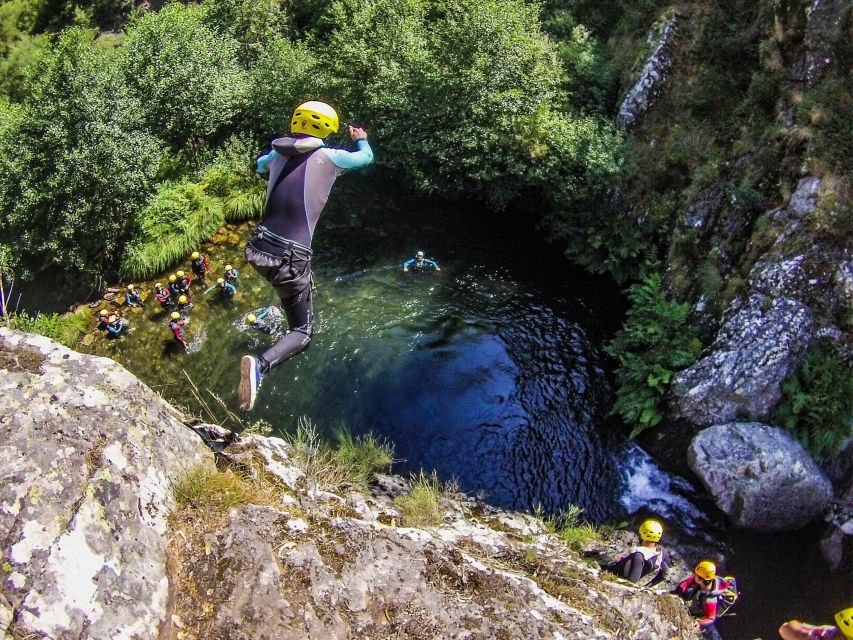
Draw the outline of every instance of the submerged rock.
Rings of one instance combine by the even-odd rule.
[[[694,439],[688,451],[688,464],[713,496],[718,507],[738,526],[765,531],[793,530],[800,528],[821,514],[829,504],[832,497],[832,485],[803,448],[781,428],[753,422],[716,425],[700,432]]]

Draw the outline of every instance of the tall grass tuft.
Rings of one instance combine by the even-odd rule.
[[[26,332],[39,334],[50,338],[70,348],[74,347],[87,328],[91,313],[88,308],[84,307],[75,313],[57,314],[45,314],[41,313],[31,316],[24,312],[16,313],[10,313],[7,318],[7,324],[10,328]]]
[[[389,468],[393,462],[393,446],[389,443],[380,439],[374,433],[368,433],[355,438],[347,429],[340,429],[336,435],[336,446],[334,452],[339,462],[349,468],[359,483],[366,485],[373,479],[378,471]]]
[[[440,498],[447,488],[442,486],[434,470],[429,476],[421,470],[418,475],[413,475],[410,480],[410,491],[395,498],[395,503],[400,511],[406,525],[415,526],[434,526],[440,524],[442,520],[442,514],[439,502]]]
[[[201,464],[185,471],[172,486],[174,499],[179,507],[191,507],[203,512],[210,511],[223,513],[236,506],[255,502],[259,502],[256,489],[233,471],[221,471],[208,464]]]
[[[352,484],[356,481],[349,466],[341,462],[332,450],[322,442],[315,425],[307,417],[301,417],[298,422],[296,432],[285,436],[284,440],[290,445],[293,461],[303,473],[308,486],[312,488],[334,491],[347,484]]]
[[[228,222],[240,222],[260,216],[263,210],[266,191],[266,182],[256,174],[243,170],[236,170],[224,164],[215,164],[206,170],[201,179],[201,183],[208,194],[222,200],[224,217]]]
[[[566,510],[543,521],[548,531],[557,535],[563,540],[569,543],[574,548],[581,550],[587,543],[601,538],[601,531],[594,525],[581,519],[583,508],[570,504]]]
[[[127,249],[122,267],[122,274],[129,279],[141,279],[150,277],[165,270],[186,256],[201,242],[215,233],[225,222],[222,200],[207,194],[203,185],[186,181],[164,185],[154,199],[141,213],[141,234]]]

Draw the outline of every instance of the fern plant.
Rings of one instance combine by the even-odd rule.
[[[667,299],[659,274],[653,273],[637,284],[631,286],[628,291],[631,307],[622,328],[604,350],[618,360],[619,366],[616,372],[617,385],[617,399],[612,411],[622,417],[632,428],[631,437],[635,437],[644,430],[661,422],[665,408],[665,396],[675,372],[688,367],[696,361],[702,348],[695,329],[688,321],[689,307]]]
[[[825,340],[816,344],[808,353],[800,370],[788,378],[782,385],[783,397],[774,414],[774,422],[786,428],[814,457],[825,457],[837,452],[846,440],[853,435],[853,362],[843,357],[835,343]]]

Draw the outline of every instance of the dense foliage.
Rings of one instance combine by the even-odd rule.
[[[843,357],[840,346],[832,341],[820,341],[809,351],[799,372],[789,377],[783,385],[783,398],[776,410],[773,418],[774,422],[786,428],[816,457],[828,456],[837,453],[842,445],[853,435],[853,362]]]
[[[117,270],[139,277],[163,269],[225,217],[237,219],[259,212],[259,190],[251,175],[251,162],[272,134],[286,130],[291,108],[306,98],[323,98],[340,107],[343,118],[369,127],[380,166],[392,170],[422,192],[485,198],[499,211],[532,195],[555,211],[554,236],[576,238],[567,231],[605,196],[620,166],[620,139],[606,119],[597,115],[596,93],[583,88],[607,77],[599,46],[581,25],[575,25],[560,47],[541,29],[538,6],[519,0],[344,0],[283,3],[277,0],[207,0],[199,4],[168,3],[161,9],[130,13],[125,3],[104,15],[105,4],[94,1],[13,0],[0,11],[0,33],[4,55],[0,83],[6,98],[0,111],[0,211],[0,243],[15,255],[18,275],[53,265],[71,274],[98,274]],[[237,170],[211,166],[234,136],[255,142],[245,147],[246,162]],[[101,36],[73,24],[107,27],[118,20],[124,33]],[[586,239],[570,245],[587,255]]]
[[[607,353],[619,361],[617,398],[613,411],[621,416],[632,428],[632,437],[661,422],[666,408],[665,398],[674,374],[694,363],[700,355],[701,344],[696,334],[696,328],[688,321],[689,305],[667,300],[659,274],[655,273],[648,276],[641,282],[630,287],[628,291],[631,306],[623,326],[606,349]]]

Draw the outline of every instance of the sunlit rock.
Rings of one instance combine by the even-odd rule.
[[[754,422],[742,422],[716,425],[700,432],[693,441],[688,451],[688,464],[713,496],[718,507],[738,526],[765,531],[793,530],[800,528],[821,514],[830,503],[833,486],[799,443],[781,428]]]

